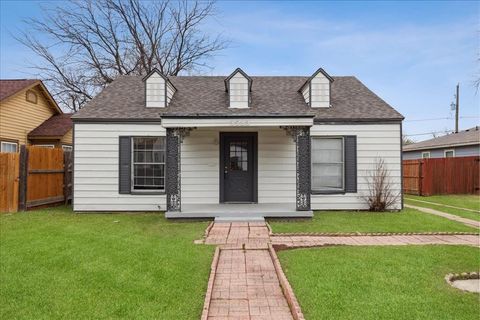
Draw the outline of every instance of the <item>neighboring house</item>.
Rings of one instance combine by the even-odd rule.
[[[0,80],[0,152],[18,152],[20,145],[34,145],[48,147],[62,147],[71,151],[72,145],[72,123],[70,118],[71,114],[64,114],[46,88],[40,80],[28,79],[18,79],[14,80]]]
[[[393,191],[401,194],[401,128],[403,117],[353,76],[331,77],[321,68],[311,76],[249,76],[239,68],[229,76],[190,76],[166,77],[154,70],[143,78],[138,76],[120,76],[73,117],[74,125],[74,211],[142,211],[165,210],[167,217],[213,217],[225,215],[248,215],[310,217],[313,210],[368,209],[362,196],[368,191],[367,177],[371,174],[377,159],[382,158],[388,166]],[[400,209],[402,205],[400,196],[393,209]]]
[[[477,126],[466,130],[449,134],[428,140],[403,146],[403,160],[411,160],[425,158],[440,158],[455,157],[478,156],[480,155],[480,134],[479,127]]]

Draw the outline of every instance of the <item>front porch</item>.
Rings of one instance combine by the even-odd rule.
[[[167,218],[218,218],[229,219],[279,217],[312,217],[310,202],[310,143],[309,130],[313,122],[312,117],[286,118],[236,119],[233,125],[231,119],[197,119],[193,122],[188,119],[173,119],[169,117],[162,119],[162,126],[167,128],[166,182]]]
[[[295,203],[287,204],[262,203],[252,204],[243,204],[219,203],[217,204],[183,204],[182,207],[181,212],[175,211],[168,211],[164,214],[166,218],[247,218],[262,218],[273,217],[296,218],[311,218],[313,215],[313,211],[309,210],[305,211],[297,211]]]

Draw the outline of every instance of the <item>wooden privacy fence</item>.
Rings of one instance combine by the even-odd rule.
[[[476,156],[470,157],[446,158],[437,158],[413,160],[403,160],[403,191],[408,194],[421,195],[426,196],[442,194],[480,194],[480,173],[479,171],[480,157]]]
[[[14,212],[18,210],[26,210],[33,207],[68,201],[72,198],[72,169],[71,152],[65,152],[59,148],[54,149],[37,147],[28,147],[22,146],[19,154],[9,153],[2,153],[0,159],[12,157],[16,160],[10,160],[4,167],[2,159],[1,180],[2,195],[0,206],[0,212]],[[5,190],[9,190],[14,194],[10,196],[3,196],[4,184],[5,180]]]

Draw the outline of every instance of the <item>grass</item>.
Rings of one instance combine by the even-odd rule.
[[[421,200],[438,203],[439,204],[443,204],[457,207],[480,211],[480,196],[476,195],[440,195],[432,196],[424,197],[426,196],[405,195],[405,199],[406,198]]]
[[[480,203],[480,199],[476,196],[472,195],[458,196],[454,195],[446,196],[434,196],[426,197],[409,195],[404,197],[405,203],[417,206],[425,207],[456,215],[466,218],[475,220],[480,221],[480,213],[477,213],[460,209],[442,206],[442,204],[450,205],[452,206],[463,207],[468,209],[479,210]],[[440,205],[431,204],[423,202],[416,201],[412,201],[411,199],[415,200],[415,199],[437,203]],[[464,204],[459,200],[464,198]],[[477,204],[476,209],[474,206],[475,200]]]
[[[85,319],[90,318],[107,319],[118,318],[141,319],[196,319],[200,318],[214,247],[194,245],[193,240],[201,237],[207,225],[203,222],[173,222],[165,220],[162,214],[74,214],[69,208],[61,207],[10,215],[0,214],[0,306],[0,319]]]
[[[478,271],[480,266],[480,257],[478,248],[458,246],[386,246],[384,247],[338,247],[292,250],[279,252],[280,260],[303,311],[307,319],[453,319],[477,319],[480,312],[479,295],[460,291],[449,286],[444,279],[445,275],[451,272],[459,273],[463,272]]]
[[[314,216],[311,220],[291,221],[271,220],[270,222],[273,232],[279,233],[302,232],[412,232],[459,231],[476,232],[477,230],[457,222],[433,215],[419,212],[413,209],[405,209],[401,212],[374,213],[370,212],[339,211],[334,212],[315,212]]]

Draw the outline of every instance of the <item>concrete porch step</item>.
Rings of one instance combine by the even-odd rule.
[[[265,222],[265,221],[264,217],[260,216],[238,216],[236,217],[215,217],[215,220],[213,220],[217,223],[221,223],[240,222]]]

